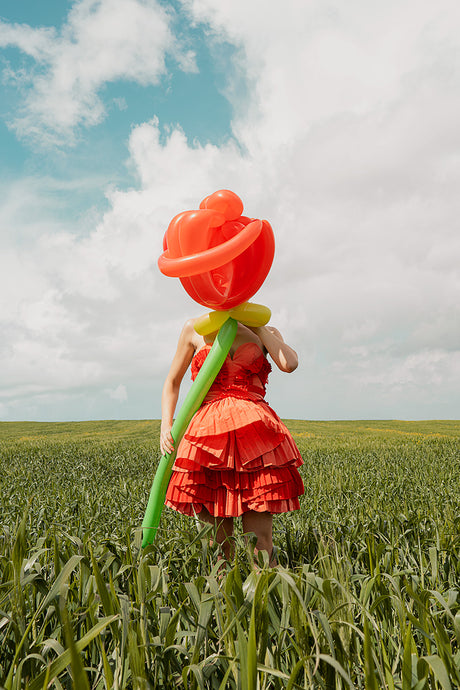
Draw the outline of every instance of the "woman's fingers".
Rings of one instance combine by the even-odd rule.
[[[163,455],[172,453],[174,449],[174,441],[170,432],[171,431],[166,431],[161,433],[160,438],[160,450]]]

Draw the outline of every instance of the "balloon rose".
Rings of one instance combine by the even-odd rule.
[[[242,215],[243,203],[236,194],[228,190],[220,190],[203,199],[198,210],[182,212],[173,218],[164,236],[163,253],[158,262],[161,272],[168,276],[179,277],[187,293],[198,303],[215,310],[230,310],[247,301],[260,287],[266,278],[274,257],[274,234],[268,221],[251,219]]]

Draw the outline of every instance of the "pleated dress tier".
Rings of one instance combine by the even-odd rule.
[[[166,497],[166,505],[186,515],[199,514],[204,506],[214,517],[235,517],[249,511],[280,513],[299,509],[299,496],[305,492],[298,468],[303,462],[299,451],[288,429],[264,399],[266,385],[271,366],[257,343],[249,342],[241,345],[225,361],[202,405],[192,419],[180,444]],[[194,355],[191,368],[194,381],[212,346],[206,345]]]

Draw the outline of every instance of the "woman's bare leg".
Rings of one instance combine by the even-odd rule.
[[[269,565],[272,567],[277,565],[276,558],[273,554],[272,525],[272,514],[268,512],[264,512],[248,511],[242,515],[243,527],[244,534],[251,533],[255,533],[257,540],[255,550],[255,556],[259,551],[266,550],[270,560]]]
[[[207,509],[203,507],[201,511],[198,515],[199,519],[214,526],[216,531],[216,538],[222,549],[227,560],[231,560],[233,556],[234,548],[232,537],[233,533],[233,518],[224,518],[212,516]]]

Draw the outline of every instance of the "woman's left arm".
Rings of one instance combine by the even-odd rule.
[[[270,355],[273,360],[280,370],[289,373],[294,371],[298,365],[298,357],[296,352],[288,345],[284,341],[280,332],[275,328],[271,326],[263,326],[251,329],[261,340],[263,345]]]

